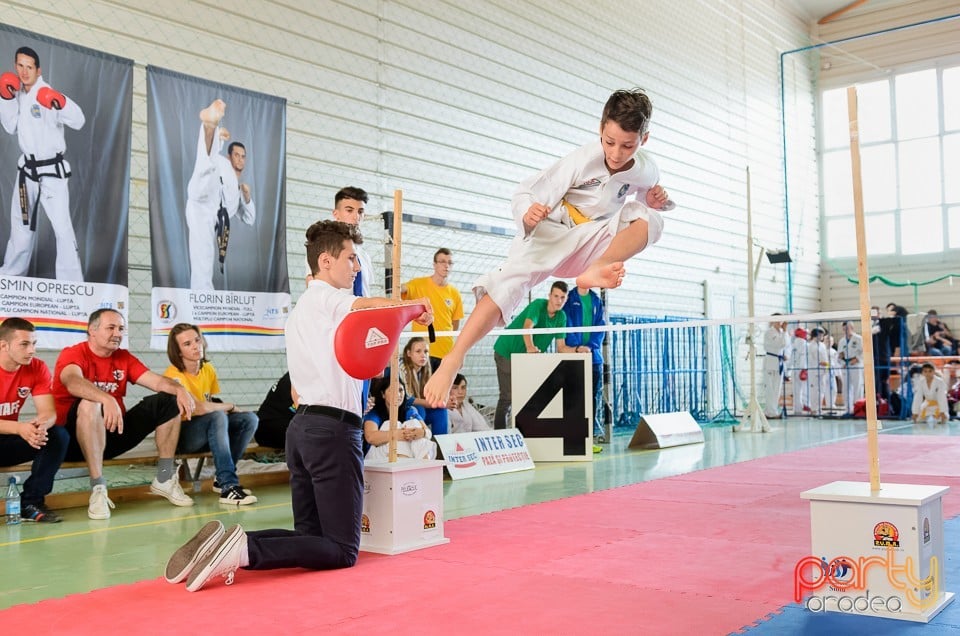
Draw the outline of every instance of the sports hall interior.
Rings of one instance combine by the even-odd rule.
[[[627,263],[623,286],[605,293],[608,312],[624,325],[690,320],[724,328],[727,347],[706,369],[694,403],[637,405],[618,382],[618,363],[641,369],[646,362],[610,348],[611,385],[605,393],[612,432],[590,462],[543,462],[530,471],[443,482],[445,518],[451,523],[451,546],[469,526],[481,531],[497,514],[529,510],[536,525],[536,508],[664,480],[689,478],[752,461],[834,461],[863,478],[867,468],[866,420],[842,417],[842,408],[815,418],[784,411],[767,432],[737,431],[754,389],[762,394],[760,361],[751,379],[748,340],[752,323],[759,343],[768,321],[743,319],[790,313],[789,328],[823,324],[839,339],[844,319],[859,321],[861,305],[845,88],[857,85],[863,133],[863,203],[871,304],[905,306],[911,328],[932,307],[946,324],[960,330],[960,299],[952,280],[960,271],[960,3],[952,0],[633,0],[560,1],[352,0],[203,2],[198,0],[39,0],[29,3],[0,0],[2,38],[20,29],[134,61],[129,230],[129,299],[127,347],[155,371],[167,367],[166,352],[150,348],[151,288],[146,69],[151,65],[286,99],[286,252],[292,301],[304,291],[304,230],[331,212],[335,192],[348,184],[365,189],[371,196],[361,228],[376,272],[385,272],[391,255],[381,214],[392,210],[395,190],[403,192],[401,280],[430,275],[433,252],[447,246],[455,259],[449,281],[460,290],[468,316],[474,304],[471,285],[507,252],[515,227],[509,203],[516,184],[597,135],[600,107],[614,89],[645,88],[655,107],[646,150],[655,157],[676,209],[666,213],[663,239]],[[756,630],[794,600],[786,593],[760,602],[730,593],[724,603],[706,603],[718,576],[682,566],[676,580],[650,586],[653,595],[674,591],[673,601],[643,602],[644,585],[630,583],[631,594],[589,594],[589,576],[579,594],[565,588],[551,600],[549,575],[529,582],[547,588],[536,598],[480,580],[423,581],[396,573],[396,594],[414,604],[428,590],[421,614],[399,611],[395,620],[366,607],[338,614],[322,601],[338,587],[337,572],[282,574],[276,584],[301,591],[317,582],[316,600],[255,629],[234,611],[209,624],[194,618],[218,604],[226,608],[245,580],[168,601],[164,594],[150,608],[218,633],[295,633],[314,627],[338,634],[374,626],[400,633],[461,633],[706,634]],[[0,528],[0,625],[42,624],[56,607],[82,608],[84,595],[154,593],[168,554],[211,518],[255,529],[291,526],[290,492],[282,479],[264,478],[254,506],[227,508],[205,490],[192,508],[176,508],[154,497],[122,499],[108,522],[88,520],[83,503],[60,509],[64,522]],[[224,396],[253,411],[286,368],[284,352],[211,351]],[[618,568],[642,570],[648,559],[681,559],[702,504],[692,501],[662,523],[654,514],[624,515],[624,522],[669,534],[677,541],[605,569],[604,581],[617,591]],[[641,414],[696,410],[706,439],[703,444],[648,450],[627,448]],[[896,458],[936,439],[948,447],[960,426],[912,423],[909,416],[882,420],[881,449]],[[473,402],[492,408],[498,393],[492,336],[471,350],[463,370]],[[134,463],[111,467],[107,478],[134,487],[151,472]],[[745,468],[717,497],[732,497],[731,511],[754,483]],[[129,633],[155,633],[169,619],[119,618]],[[560,534],[561,547],[534,537],[539,562],[585,537]],[[100,620],[80,611],[76,624],[57,622],[57,633],[85,633]],[[525,532],[496,535],[506,551],[523,561]],[[616,505],[589,541],[620,536]],[[831,633],[799,618],[770,633]],[[510,621],[499,622],[476,606],[516,604],[525,612],[501,610]],[[898,469],[896,474],[958,477],[959,472],[927,473],[920,453],[916,470]],[[790,551],[779,560],[785,584],[801,552]],[[439,546],[403,557],[412,569],[429,556]],[[12,174],[1,178],[0,200],[10,201]],[[755,543],[777,543],[754,528],[743,532]],[[808,521],[800,507],[795,520],[802,545]],[[39,355],[53,368],[58,351],[42,346]],[[770,262],[763,253],[789,253],[790,263]],[[260,594],[271,594],[268,575],[255,578]],[[937,365],[952,383],[960,378],[950,365]],[[546,297],[549,281],[531,291],[531,298]],[[685,601],[701,619],[686,622]],[[373,293],[390,294],[379,275]],[[800,484],[783,489],[799,500]],[[147,394],[134,387],[128,404]],[[577,613],[577,622],[550,618]],[[671,608],[666,619],[651,604]],[[702,566],[728,568],[720,559]]]

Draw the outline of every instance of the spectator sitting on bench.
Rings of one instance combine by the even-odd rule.
[[[61,516],[45,507],[44,497],[51,492],[55,476],[63,461],[69,440],[69,435],[64,427],[55,425],[56,417],[53,398],[50,391],[51,377],[49,369],[43,361],[34,357],[37,342],[34,324],[21,318],[11,317],[0,323],[0,445],[0,466],[13,466],[32,460],[30,477],[25,481],[20,499],[22,520],[27,521],[55,523],[61,521]],[[37,417],[26,421],[17,420],[28,395],[32,398]]]
[[[452,386],[448,403],[449,433],[465,433],[492,430],[493,426],[486,419],[473,405],[467,398],[467,380],[463,375],[458,373]]]
[[[398,380],[397,394],[398,408],[398,423],[394,433],[397,440],[397,456],[418,459],[435,459],[437,452],[436,444],[431,440],[431,433],[413,402],[412,397],[407,399],[403,382]],[[390,420],[390,406],[388,402],[390,378],[375,378],[371,385],[371,395],[374,400],[374,407],[363,415],[363,425],[364,437],[370,447],[365,457],[365,463],[384,463],[388,461],[390,436],[389,426]]]
[[[176,506],[193,506],[193,500],[183,492],[175,472],[174,461],[182,416],[189,418],[195,410],[195,400],[181,385],[150,370],[138,359],[121,346],[126,327],[124,317],[115,309],[103,308],[95,311],[89,317],[86,341],[63,349],[56,362],[53,384],[57,421],[65,426],[71,437],[66,456],[67,461],[85,460],[89,469],[91,488],[88,515],[91,519],[108,519],[115,505],[109,498],[103,471],[103,460],[116,457],[132,449],[155,430],[158,459],[157,476],[150,485],[150,492],[164,497]],[[123,401],[129,381],[155,391],[127,412]]]
[[[932,356],[948,356],[957,354],[956,341],[952,336],[949,329],[944,323],[940,322],[937,312],[931,308],[926,315],[923,326],[924,343],[926,347],[926,354]]]
[[[286,430],[296,411],[297,401],[290,380],[289,372],[287,372],[273,385],[260,406],[257,413],[259,424],[255,433],[255,439],[260,446],[285,449]]]
[[[182,419],[177,451],[183,453],[199,452],[209,448],[213,456],[216,472],[212,490],[220,495],[220,503],[242,505],[257,503],[257,498],[240,486],[236,467],[258,426],[258,417],[255,413],[239,411],[234,404],[224,402],[215,397],[220,391],[216,370],[206,357],[206,342],[197,326],[179,322],[168,333],[167,354],[171,364],[163,374],[186,388],[197,403],[192,417]]]

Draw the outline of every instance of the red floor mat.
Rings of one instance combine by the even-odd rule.
[[[393,557],[363,554],[355,569],[326,572],[286,571],[238,572],[233,587],[216,582],[194,595],[158,579],[11,608],[0,613],[5,633],[36,631],[63,634],[210,632],[235,634],[360,633],[424,634],[631,633],[656,634],[716,634],[732,632],[791,602],[793,566],[809,549],[808,503],[798,498],[801,491],[840,479],[865,481],[865,440],[853,440],[660,480],[448,522],[445,528],[451,544]],[[888,482],[944,484],[957,487],[945,498],[945,515],[960,513],[960,438],[881,438],[882,467],[898,469],[884,479]]]

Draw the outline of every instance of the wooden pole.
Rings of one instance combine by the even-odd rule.
[[[748,334],[747,339],[750,376],[750,396],[746,411],[741,421],[742,425],[734,427],[734,431],[740,430],[749,421],[749,431],[769,432],[769,426],[765,414],[759,404],[757,393],[756,370],[756,331],[755,324],[751,321],[748,327]],[[759,262],[755,270],[754,260],[752,222],[752,211],[750,170],[748,165],[746,169],[746,188],[747,192],[746,205],[747,233],[748,308],[748,313],[751,320],[755,315],[755,292],[754,288],[756,273],[759,269]]]
[[[871,311],[864,216],[858,124],[857,88],[850,86],[847,90],[850,147],[858,264],[858,282],[860,309],[860,330],[863,340],[863,358],[867,423],[869,464],[871,491],[875,493],[881,490],[879,467],[878,426],[872,330]]]
[[[391,380],[388,393],[391,398],[388,403],[389,405],[390,423],[389,427],[390,437],[388,455],[388,460],[391,464],[397,461],[397,447],[396,432],[398,428],[398,406],[396,399],[399,388],[399,357],[401,350],[399,342],[390,364],[390,376]],[[402,224],[402,191],[398,189],[394,191],[393,222],[392,282],[391,299],[400,301],[401,230]]]

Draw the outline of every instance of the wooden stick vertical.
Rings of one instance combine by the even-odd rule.
[[[401,350],[399,342],[390,364],[390,376],[391,380],[388,392],[390,397],[389,404],[390,423],[389,427],[390,437],[388,455],[388,461],[392,463],[397,461],[397,447],[396,432],[398,428],[398,414],[399,410],[396,398],[399,388],[399,357]],[[391,299],[400,301],[400,282],[402,207],[402,191],[398,189],[394,193],[392,239],[393,243],[392,262],[392,280]]]
[[[863,358],[868,440],[868,450],[871,491],[875,493],[881,490],[879,467],[878,428],[875,376],[869,284],[863,202],[858,124],[858,108],[856,88],[851,86],[847,90],[850,148],[858,265],[858,284],[861,319],[860,323],[863,340]]]

